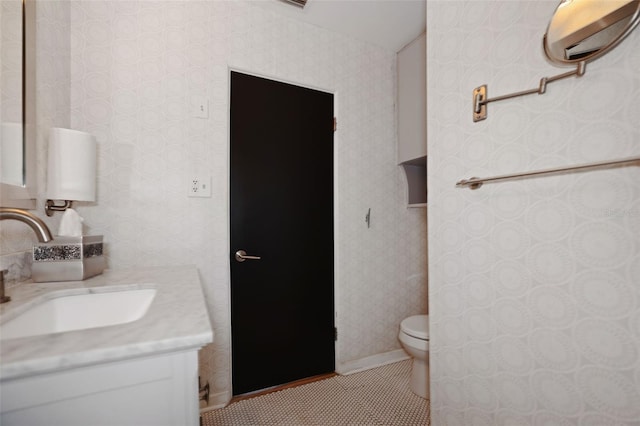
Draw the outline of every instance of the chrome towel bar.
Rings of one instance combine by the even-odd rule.
[[[469,187],[471,190],[480,188],[485,183],[510,180],[524,179],[544,175],[557,174],[567,172],[581,171],[606,167],[632,165],[634,164],[640,166],[640,156],[608,161],[590,163],[565,167],[553,168],[503,175],[484,178],[472,177],[468,179],[462,179],[456,183],[456,187]]]

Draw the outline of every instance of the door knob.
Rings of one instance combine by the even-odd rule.
[[[235,259],[239,262],[243,262],[246,260],[259,260],[262,258],[259,256],[255,256],[247,255],[245,251],[243,250],[238,250],[235,254]]]

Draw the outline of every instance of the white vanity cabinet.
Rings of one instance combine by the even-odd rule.
[[[2,402],[0,422],[3,426],[57,426],[115,425],[122,426],[152,425],[156,426],[199,425],[197,350],[188,351],[133,359],[71,369],[11,380],[2,383]]]
[[[155,295],[145,314],[139,319],[121,324],[36,335],[0,338],[0,426],[90,426],[102,425],[125,426],[198,426],[199,419],[198,350],[213,341],[213,333],[197,269],[192,266],[139,268],[124,270],[107,270],[102,274],[83,281],[44,283],[24,283],[10,289],[11,302],[0,305],[0,333],[4,322],[40,303],[42,299],[82,294],[150,288],[155,289]]]
[[[426,131],[426,33],[424,33],[402,49],[397,55],[398,93],[397,105],[398,115],[398,139],[397,152],[398,162],[405,172],[408,186],[408,203],[410,207],[425,206],[427,201],[426,188],[426,158],[427,154]]]

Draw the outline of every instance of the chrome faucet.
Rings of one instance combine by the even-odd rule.
[[[37,236],[40,242],[48,242],[54,239],[47,225],[39,218],[33,214],[25,210],[13,208],[0,207],[0,220],[11,219],[20,221],[30,226]]]

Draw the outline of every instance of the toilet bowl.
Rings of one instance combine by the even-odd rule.
[[[428,315],[416,315],[407,318],[402,321],[400,327],[399,339],[404,349],[412,358],[412,367],[410,379],[410,388],[412,392],[423,398],[429,398],[429,372],[428,368],[429,356],[429,326]]]

